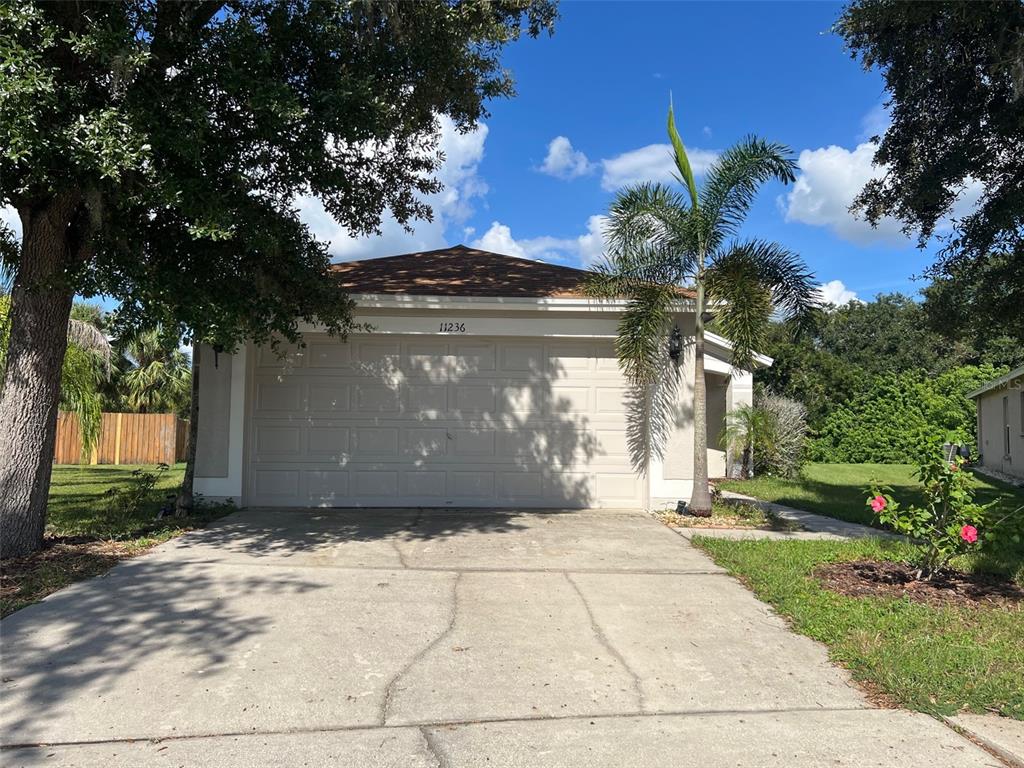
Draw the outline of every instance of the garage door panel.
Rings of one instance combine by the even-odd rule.
[[[457,429],[453,432],[455,456],[491,457],[495,455],[495,433],[491,431]]]
[[[255,440],[257,450],[262,455],[269,454],[301,456],[301,428],[294,425],[274,425],[257,423]]]
[[[637,505],[643,488],[629,466],[622,381],[610,341],[467,339],[404,337],[368,340],[355,337],[347,343],[313,337],[296,365],[283,374],[280,361],[256,355],[251,405],[253,427],[249,436],[248,503],[270,505],[375,506],[560,506]]]
[[[404,410],[407,415],[422,418],[443,418],[447,412],[447,386],[443,384],[439,385],[425,384],[410,384],[405,390],[405,406]]]
[[[533,344],[522,344],[512,343],[503,345],[501,357],[503,372],[516,373],[533,373],[537,375],[542,375],[546,367],[546,361],[543,344],[539,343]]]
[[[374,456],[393,457],[398,458],[399,429],[395,427],[360,427],[355,430],[355,440],[353,448],[353,453],[358,456]]]
[[[317,504],[328,502],[344,500],[349,497],[349,490],[350,476],[348,471],[336,470],[308,470],[304,472],[307,487],[308,499]]]
[[[450,486],[450,495],[456,499],[471,499],[492,500],[494,496],[495,484],[494,472],[482,471],[456,471],[449,472]]]
[[[401,396],[398,390],[381,384],[367,383],[356,385],[356,398],[357,410],[362,413],[399,413],[401,409]]]
[[[310,342],[307,347],[306,356],[310,369],[342,369],[346,371],[351,370],[352,348],[349,343],[340,343],[335,340],[318,341]]]
[[[285,382],[274,380],[257,380],[255,384],[255,391],[254,396],[257,412],[264,413],[276,412],[290,414],[302,411],[302,386],[297,380],[290,380]]]
[[[384,497],[393,498],[398,495],[398,470],[358,470],[353,473],[355,478],[355,492],[356,496],[373,497]]]
[[[281,470],[255,469],[254,474],[254,487],[256,494],[260,497],[289,499],[299,496],[299,470]]]
[[[408,498],[427,499],[437,502],[443,501],[447,496],[446,483],[447,473],[442,471],[404,470],[402,474],[402,495]]]
[[[458,385],[451,388],[452,416],[465,415],[492,414],[496,413],[496,399],[493,385]]]
[[[539,472],[502,472],[501,477],[501,483],[499,489],[500,495],[508,499],[521,500],[542,500],[544,496],[543,479]]]
[[[348,427],[324,425],[308,426],[308,454],[318,457],[331,456],[340,458],[348,453],[350,449],[350,431]]]
[[[452,344],[455,361],[455,368],[453,372],[456,376],[473,376],[479,374],[492,374],[495,370],[495,345],[488,343],[469,342]]]
[[[349,384],[336,381],[310,383],[308,387],[308,411],[315,413],[341,413],[350,411],[351,397],[351,389]]]
[[[403,455],[410,457],[425,459],[430,458],[442,457],[447,454],[449,439],[448,429],[436,427],[421,428],[417,427],[403,429],[402,446]]]

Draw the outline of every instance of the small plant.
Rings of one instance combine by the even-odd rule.
[[[963,470],[964,459],[957,457],[951,462],[937,459],[922,465],[915,474],[923,486],[925,506],[902,506],[893,498],[892,489],[887,486],[870,485],[866,503],[881,522],[896,531],[909,537],[918,545],[919,553],[916,564],[918,579],[929,580],[955,556],[976,548],[983,536],[985,516],[992,503],[983,505],[975,502],[971,475]]]
[[[140,518],[142,513],[153,501],[154,490],[163,475],[170,469],[166,463],[159,463],[152,472],[137,468],[132,472],[130,481],[125,486],[109,489],[105,494],[109,500],[108,512],[105,517],[109,525],[109,531],[117,531],[119,535],[131,527],[127,524]],[[111,534],[105,538],[115,538]]]

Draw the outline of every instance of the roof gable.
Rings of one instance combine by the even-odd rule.
[[[331,271],[340,278],[343,288],[352,294],[398,294],[489,297],[534,297],[583,296],[582,285],[592,272],[457,245],[448,248],[359,261],[338,263],[331,266]]]

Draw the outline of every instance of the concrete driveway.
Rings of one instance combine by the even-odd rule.
[[[995,760],[930,717],[871,708],[843,671],[828,664],[824,648],[793,633],[751,594],[678,535],[640,512],[472,512],[255,510],[238,513],[117,567],[106,576],[73,586],[3,621],[2,765],[10,766],[330,766],[377,767],[575,766],[600,767],[903,766],[945,768],[996,766]]]

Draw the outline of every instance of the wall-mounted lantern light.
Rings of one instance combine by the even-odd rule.
[[[670,336],[668,349],[669,357],[676,363],[678,363],[682,352],[683,345],[681,332],[678,326],[675,326],[672,331]]]

